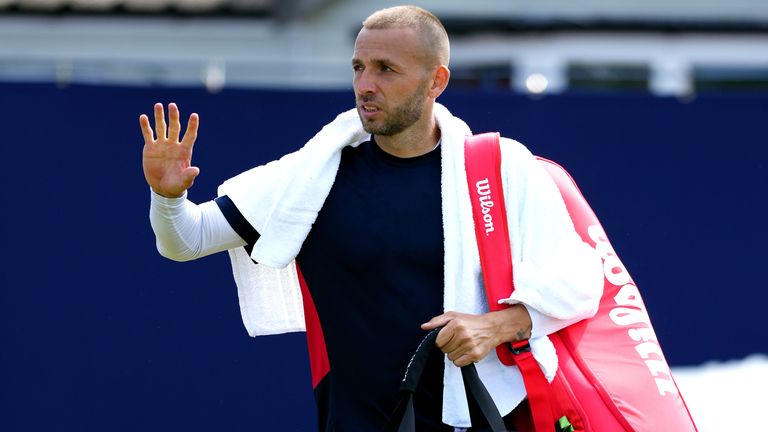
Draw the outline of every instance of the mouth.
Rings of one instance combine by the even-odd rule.
[[[361,103],[358,105],[358,109],[361,115],[367,119],[374,117],[377,113],[381,112],[381,108],[376,105],[368,103]]]

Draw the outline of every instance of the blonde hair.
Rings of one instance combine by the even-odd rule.
[[[435,65],[443,65],[448,66],[450,58],[450,48],[448,35],[443,25],[437,17],[425,9],[416,6],[408,5],[388,8],[377,11],[370,15],[363,23],[364,28],[372,30],[380,30],[398,28],[412,28],[420,35],[424,46],[424,54],[427,61]]]

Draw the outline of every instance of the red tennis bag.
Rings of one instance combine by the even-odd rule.
[[[531,353],[526,340],[497,347],[498,358],[505,364],[518,366],[522,372],[529,400],[535,432],[559,430],[592,431],[697,431],[696,427],[669,369],[637,287],[612,247],[597,218],[568,173],[554,162],[539,157],[542,165],[556,183],[578,234],[602,256],[605,279],[603,295],[596,315],[550,335],[558,354],[559,368],[554,381],[549,385]],[[498,132],[466,137],[465,162],[488,303],[492,311],[508,306],[498,304],[498,299],[507,298],[514,289],[510,248],[500,171],[501,157]],[[492,220],[493,224],[490,233],[486,224]],[[491,199],[497,205],[487,205]]]

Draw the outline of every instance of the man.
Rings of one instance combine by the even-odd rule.
[[[443,326],[435,343],[447,355],[428,364],[415,400],[418,431],[445,431],[470,427],[470,417],[458,367],[474,362],[502,415],[507,415],[526,397],[516,368],[501,365],[493,349],[501,343],[530,338],[534,355],[550,378],[557,363],[546,335],[594,313],[601,293],[602,277],[599,257],[577,237],[555,186],[523,146],[505,138],[502,143],[503,172],[517,288],[503,311],[489,313],[484,298],[463,166],[463,139],[470,129],[434,100],[445,90],[450,77],[448,36],[438,18],[421,8],[406,6],[380,10],[366,19],[356,39],[352,62],[356,109],[341,114],[297,152],[224,182],[216,200],[195,206],[185,196],[200,170],[190,164],[199,118],[192,114],[182,140],[178,108],[170,103],[168,131],[162,104],[154,105],[155,132],[144,114],[139,119],[145,142],[143,161],[145,176],[152,190],[151,220],[161,254],[176,260],[187,260],[229,249],[240,294],[244,321],[252,335],[300,330],[303,324],[291,311],[302,274],[318,312],[331,369],[315,387],[321,431],[379,431],[395,407],[399,383],[411,354],[426,331]]]

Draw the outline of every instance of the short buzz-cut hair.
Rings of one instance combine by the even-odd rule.
[[[450,58],[450,48],[448,35],[443,25],[435,15],[425,9],[411,5],[397,6],[376,11],[363,21],[363,27],[370,30],[380,30],[396,28],[413,28],[421,37],[426,60],[435,66],[442,65],[448,66]]]

